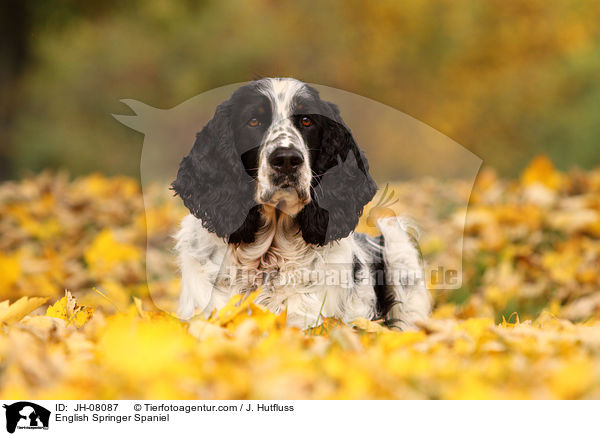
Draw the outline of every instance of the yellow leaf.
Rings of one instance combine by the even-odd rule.
[[[90,319],[93,313],[93,308],[90,308],[82,306],[78,306],[76,300],[68,290],[65,291],[65,296],[47,309],[46,316],[62,319],[68,324],[72,324],[80,328],[86,322]]]
[[[135,310],[124,314],[118,314],[110,317],[97,346],[97,356],[103,365],[115,372],[137,380],[147,378],[151,379],[181,374],[183,358],[190,353],[195,342],[193,337],[186,332],[181,323],[166,318],[149,320],[139,318]]]
[[[25,316],[39,307],[47,301],[47,298],[37,297],[22,297],[11,305],[8,300],[6,300],[0,303],[0,322],[7,323],[7,324],[21,320]]]
[[[541,155],[534,158],[529,165],[523,172],[521,178],[524,185],[541,184],[552,190],[557,190],[563,182],[563,177],[561,173],[556,170],[551,160],[547,156]]]
[[[568,247],[560,251],[550,251],[543,254],[542,261],[542,265],[548,272],[551,278],[557,282],[562,284],[566,284],[573,281],[576,277],[577,271],[581,263],[581,256],[572,248]]]
[[[229,300],[227,304],[218,311],[216,317],[217,324],[223,325],[227,324],[243,312],[249,310],[251,303],[257,298],[261,291],[260,287],[259,289],[249,294],[240,294],[236,295]]]
[[[11,255],[4,255],[0,252],[0,291],[5,291],[12,287],[19,279],[21,274],[21,270],[20,261],[17,254]]]
[[[321,319],[321,324],[306,330],[307,333],[313,335],[322,335],[326,336],[330,333],[335,329],[344,325],[340,320],[333,318],[325,317]]]
[[[98,276],[104,274],[110,273],[116,266],[122,263],[137,261],[141,260],[141,252],[138,247],[118,241],[113,231],[109,229],[105,229],[96,236],[92,243],[85,251],[84,257],[91,271]]]
[[[561,399],[574,399],[579,397],[589,388],[593,381],[593,369],[591,363],[587,360],[582,359],[565,363],[556,371],[550,376],[550,386],[557,397]]]
[[[356,318],[351,324],[355,327],[366,332],[371,333],[378,333],[386,330],[381,324],[368,320],[364,318]]]
[[[86,323],[90,319],[93,314],[93,308],[87,307],[79,307],[71,318],[70,322],[76,326],[76,327],[80,327]]]
[[[228,330],[222,327],[202,319],[194,319],[189,322],[188,332],[197,339],[202,341],[211,338],[222,339],[226,338],[228,334]]]

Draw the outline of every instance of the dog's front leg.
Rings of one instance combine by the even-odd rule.
[[[421,256],[416,239],[407,231],[405,223],[396,217],[379,219],[377,224],[383,236],[384,245],[382,251],[385,268],[387,286],[386,291],[393,293],[387,297],[393,302],[384,317],[389,327],[404,330],[415,329],[417,321],[424,320],[429,316],[431,309],[431,296],[426,286]]]
[[[183,219],[180,230],[175,237],[177,242],[175,248],[177,252],[182,279],[181,290],[177,315],[183,319],[190,319],[197,311],[201,311],[206,315],[210,313],[215,305],[214,291],[216,282],[227,250],[227,244],[222,240],[202,227],[201,221],[189,214]]]

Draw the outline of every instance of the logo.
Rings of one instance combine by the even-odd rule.
[[[48,430],[49,422],[51,412],[43,407],[31,402],[21,401],[12,404],[3,406],[6,410],[6,428],[9,433],[14,433],[15,429],[41,429]]]
[[[397,215],[395,211],[391,209],[391,206],[398,202],[398,198],[394,198],[395,193],[393,189],[388,194],[389,184],[386,184],[384,190],[374,206],[370,209],[369,214],[367,218],[367,225],[370,227],[376,227],[376,223],[379,218],[396,216]]]

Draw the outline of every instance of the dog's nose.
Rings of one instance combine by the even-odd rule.
[[[298,169],[304,161],[302,154],[298,150],[291,148],[286,148],[280,147],[272,152],[269,158],[269,163],[273,169],[285,174],[290,174]]]

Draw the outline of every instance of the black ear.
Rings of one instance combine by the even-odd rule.
[[[255,206],[253,180],[245,171],[241,160],[235,147],[231,122],[231,104],[227,101],[218,106],[214,116],[197,135],[196,140],[189,154],[181,161],[176,180],[172,184],[172,188],[182,199],[185,205],[195,217],[199,218],[205,228],[223,238],[229,238],[233,235],[234,242],[253,242],[256,223],[255,214],[251,214],[251,223],[245,223],[249,213]]]
[[[348,236],[355,228],[364,207],[375,195],[377,187],[369,172],[368,162],[363,152],[359,148],[350,131],[343,122],[335,105],[329,103],[330,116],[316,115],[316,122],[323,128],[321,148],[316,152],[312,164],[314,173],[311,190],[312,201],[301,210],[296,218],[305,241],[312,244],[322,245]]]

